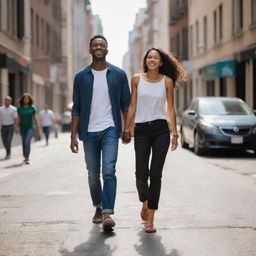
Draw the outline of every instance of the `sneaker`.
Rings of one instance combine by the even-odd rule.
[[[106,231],[112,231],[114,226],[115,226],[115,222],[114,221],[109,215],[110,214],[103,214],[103,230]]]
[[[96,208],[95,214],[92,220],[93,223],[102,223],[102,212],[101,208]]]
[[[5,160],[7,160],[11,158],[11,156],[10,155],[6,155],[5,158]]]

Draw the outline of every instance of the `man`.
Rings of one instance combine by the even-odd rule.
[[[42,128],[42,130],[45,136],[46,142],[46,146],[48,145],[49,135],[51,131],[51,128],[53,124],[55,121],[55,119],[53,111],[49,109],[48,105],[45,105],[44,109],[39,112],[40,123]]]
[[[2,141],[6,151],[6,154],[5,159],[10,159],[11,155],[11,144],[13,136],[15,125],[16,124],[17,125],[17,108],[11,105],[12,101],[12,99],[10,96],[6,96],[4,100],[4,105],[0,107],[0,111],[1,131],[1,135]]]
[[[79,135],[79,139],[83,141],[85,160],[88,171],[88,178],[91,196],[93,204],[96,208],[95,214],[92,221],[95,223],[102,223],[103,230],[111,230],[115,225],[115,221],[109,216],[114,213],[114,208],[116,193],[116,182],[115,169],[117,158],[118,146],[118,142],[121,131],[121,111],[125,122],[130,100],[130,93],[126,73],[122,70],[106,62],[106,56],[108,52],[108,46],[106,38],[100,35],[96,35],[90,41],[90,47],[89,51],[92,56],[92,64],[76,74],[74,81],[72,117],[71,128],[71,149],[73,153],[78,153],[78,142],[76,136],[77,130]],[[101,156],[102,154],[102,165],[103,187],[102,187],[100,177]]]

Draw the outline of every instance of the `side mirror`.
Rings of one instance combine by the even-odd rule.
[[[188,113],[188,115],[193,115],[194,116],[196,114],[194,110],[189,110]]]

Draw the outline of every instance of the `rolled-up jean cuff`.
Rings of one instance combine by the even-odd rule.
[[[102,212],[102,214],[114,214],[114,211],[110,209],[103,209]]]
[[[99,208],[103,205],[100,204],[96,204],[98,205],[93,205],[94,207]]]

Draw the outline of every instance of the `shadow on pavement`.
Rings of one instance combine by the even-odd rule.
[[[208,158],[226,158],[243,159],[252,159],[256,157],[256,155],[252,150],[244,151],[246,150],[224,149],[210,149],[212,150],[207,150],[203,156],[199,156],[201,157]],[[194,154],[193,149],[191,148],[187,149]]]
[[[140,231],[138,234],[138,235],[140,238],[140,245],[135,245],[135,248],[138,253],[138,255],[145,256],[181,256],[181,254],[175,249],[174,249],[169,253],[167,254],[166,250],[162,242],[161,241],[161,236],[157,235],[156,233],[152,234],[149,234],[144,231]]]
[[[9,166],[4,167],[4,169],[15,168],[15,167],[19,167],[23,166],[23,162],[15,164],[13,164]]]
[[[116,235],[115,234],[114,232],[110,232],[106,233],[107,232],[101,232],[101,226],[96,224],[94,224],[92,228],[89,232],[89,239],[85,242],[81,244],[74,248],[75,249],[71,252],[64,248],[62,248],[58,251],[60,252],[62,256],[79,256],[94,255],[111,256],[112,254],[116,249],[116,248],[111,249],[109,245],[105,244],[105,240]]]

